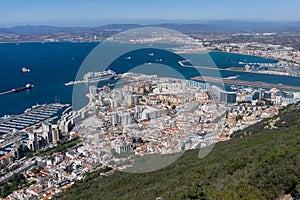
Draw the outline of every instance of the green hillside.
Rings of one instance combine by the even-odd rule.
[[[270,199],[279,198],[281,195],[290,193],[295,189],[300,189],[300,103],[289,106],[281,110],[280,114],[272,119],[265,120],[242,131],[235,133],[230,141],[218,143],[210,153],[209,155],[202,159],[198,158],[199,150],[192,150],[188,151],[174,163],[163,169],[149,173],[139,174],[133,174],[121,172],[117,172],[106,177],[100,177],[99,172],[95,172],[88,175],[86,179],[75,184],[57,199],[155,199],[160,196],[163,199]]]

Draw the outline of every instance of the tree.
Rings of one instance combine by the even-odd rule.
[[[138,139],[137,137],[137,141],[136,139],[137,143],[143,143],[143,139],[139,137]]]

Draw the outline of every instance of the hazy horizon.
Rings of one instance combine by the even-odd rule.
[[[0,0],[0,27],[9,27],[23,25],[40,25],[63,26],[97,26],[106,24],[127,23],[136,23],[143,24],[156,23],[172,21],[217,21],[221,20],[244,21],[294,22],[300,20],[300,13],[298,9],[300,5],[300,1],[296,0],[266,0],[262,1],[258,0],[254,0],[250,2],[245,0],[212,0],[208,1],[190,0],[185,1],[177,0],[156,0],[150,1],[131,0],[125,1],[117,0],[109,1],[90,0],[84,1],[76,0],[46,1],[30,0],[26,1],[18,0],[14,0],[8,1],[4,0]]]
[[[165,24],[169,24],[167,23],[174,24],[211,24],[220,22],[224,22],[243,23],[241,22],[250,23],[272,23],[277,24],[300,23],[300,20],[288,20],[284,21],[274,20],[261,20],[231,19],[209,20],[193,20],[185,19],[171,20],[163,19],[151,20],[153,19],[145,20],[131,20],[113,19],[115,20],[104,21],[106,22],[98,21],[87,21],[83,23],[76,23],[72,22],[67,24],[53,23],[25,23],[6,25],[0,25],[0,28],[11,28],[21,26],[44,26],[63,27],[67,28],[68,27],[95,27],[108,25],[113,24],[125,24],[123,25],[129,24],[146,25]]]

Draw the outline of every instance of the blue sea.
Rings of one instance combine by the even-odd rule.
[[[21,114],[26,109],[35,104],[51,103],[55,102],[66,103],[72,103],[72,95],[73,87],[66,87],[64,83],[75,79],[78,70],[85,58],[99,43],[67,43],[4,43],[0,44],[0,92],[7,91],[16,88],[24,86],[28,83],[34,84],[36,86],[30,90],[0,96],[0,117],[7,114]],[[196,76],[194,69],[179,67],[178,62],[182,57],[167,54],[159,50],[150,50],[155,54],[150,59],[148,55],[150,49],[145,49],[141,51],[132,52],[117,59],[108,67],[118,73],[126,72],[130,67],[140,65],[146,62],[155,62],[158,58],[163,60],[160,64],[171,66],[177,69],[187,78]],[[219,68],[241,67],[240,62],[278,62],[275,60],[258,57],[220,52],[214,52],[209,55]],[[279,83],[289,85],[300,85],[300,78],[260,74],[254,74],[242,72],[220,71],[221,77],[226,77],[236,75],[240,75],[238,79],[250,81],[262,81],[272,83]],[[30,68],[30,73],[22,73],[20,69],[24,66]],[[198,55],[186,55],[188,59],[195,60]],[[214,74],[214,70],[204,70],[206,75]],[[136,59],[125,60],[124,57],[131,55]],[[145,73],[151,74],[151,70]],[[86,100],[84,96],[83,104]]]

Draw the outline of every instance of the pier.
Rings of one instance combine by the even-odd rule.
[[[264,88],[275,88],[283,90],[293,90],[300,91],[300,86],[294,86],[279,84],[275,84],[258,81],[255,81],[253,82],[241,80],[227,79],[217,77],[203,76],[198,76],[190,79],[200,81],[206,82],[226,84],[235,85],[239,85],[255,87]]]

